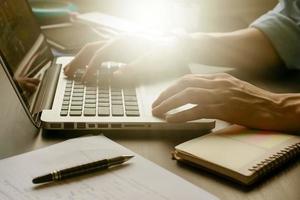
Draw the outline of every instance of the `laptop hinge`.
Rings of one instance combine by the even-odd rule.
[[[55,62],[52,66],[47,69],[44,75],[43,81],[41,83],[41,88],[40,88],[38,96],[34,106],[33,113],[34,120],[39,124],[41,112],[45,109],[51,109],[57,86],[58,80],[62,65],[60,64],[55,64]]]

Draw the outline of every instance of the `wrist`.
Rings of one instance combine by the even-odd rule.
[[[300,94],[288,93],[284,94],[274,94],[273,97],[275,103],[273,107],[274,111],[275,111],[278,118],[280,118],[279,124],[280,123],[287,128],[284,129],[289,130],[299,130],[300,128],[299,119],[300,121]]]

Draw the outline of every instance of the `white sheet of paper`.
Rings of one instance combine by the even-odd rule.
[[[0,161],[0,199],[4,200],[8,199],[27,200],[53,199],[57,200],[64,199],[92,199],[115,200],[130,200],[134,199],[153,200],[174,200],[178,199],[199,200],[203,199],[212,200],[218,199],[216,197],[207,192],[147,160],[103,136],[93,136],[73,139],[38,150],[5,159]],[[43,175],[57,169],[62,169],[76,165],[120,155],[134,155],[136,156],[127,163],[114,168],[62,181],[39,185],[32,184],[32,179],[37,176]]]

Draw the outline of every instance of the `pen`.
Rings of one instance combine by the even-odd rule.
[[[119,156],[117,157],[112,158],[108,159],[105,159],[85,164],[61,170],[54,171],[48,174],[34,178],[32,181],[35,184],[46,183],[46,182],[63,180],[64,179],[70,178],[81,175],[87,174],[101,170],[109,168],[116,165],[119,165],[125,162],[134,157],[135,156]]]

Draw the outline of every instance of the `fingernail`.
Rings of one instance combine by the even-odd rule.
[[[157,113],[156,108],[152,108],[152,114],[155,115],[156,115],[156,111]]]
[[[156,99],[152,104],[152,108],[154,108],[158,106],[158,103]]]
[[[152,113],[153,115],[161,117],[162,115],[160,112],[159,108],[158,107],[154,107],[152,110]]]
[[[167,117],[165,118],[166,122],[171,123],[176,123],[177,121],[173,119],[175,118],[172,117]]]

